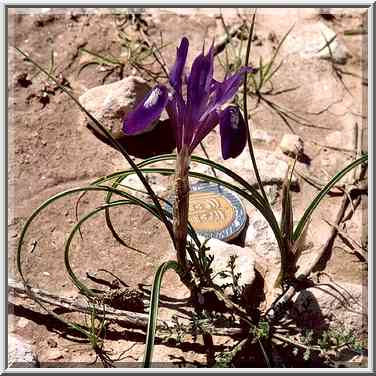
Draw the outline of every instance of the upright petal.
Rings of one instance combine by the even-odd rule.
[[[216,83],[216,92],[213,105],[217,108],[225,103],[231,99],[236,93],[242,83],[244,79],[244,73],[247,71],[251,71],[254,69],[250,67],[243,67],[239,71],[223,81],[222,83]]]
[[[200,54],[193,62],[190,75],[188,79],[187,92],[187,103],[184,124],[184,136],[183,140],[184,144],[189,144],[192,142],[192,138],[201,120],[206,118],[206,116],[201,116],[206,112],[210,95],[212,91],[213,70],[214,60],[214,50],[212,45],[207,55]]]
[[[123,125],[122,130],[127,135],[135,135],[141,133],[154,121],[158,119],[166,106],[168,99],[168,91],[166,87],[162,85],[158,85],[153,88],[141,102],[137,105],[135,109],[128,114],[123,121]]]
[[[213,111],[204,119],[205,120],[200,122],[197,128],[192,141],[189,150],[191,154],[193,151],[197,146],[210,132],[217,125],[219,121],[219,117],[217,111]]]
[[[169,80],[171,85],[175,90],[176,92],[181,93],[182,83],[182,77],[185,65],[188,52],[189,42],[187,38],[183,37],[181,41],[180,45],[177,49],[176,60],[173,66],[170,71]]]
[[[246,130],[246,125],[243,117],[238,107],[236,106],[229,106],[220,114],[220,124],[221,146],[223,159],[225,160],[229,158],[236,158],[243,150],[246,144],[247,135]]]
[[[207,99],[212,85],[213,73],[213,65],[214,61],[213,48],[211,48],[206,56],[202,54],[198,55],[193,62],[190,75],[188,79],[187,96],[187,101],[190,106],[192,111],[198,112],[204,106],[207,104]]]

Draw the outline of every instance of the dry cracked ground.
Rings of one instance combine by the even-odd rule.
[[[52,73],[78,98],[90,89],[131,76],[140,76],[150,83],[160,67],[157,63],[144,69],[143,63],[129,55],[129,45],[141,37],[159,45],[163,36],[163,56],[168,66],[172,64],[176,47],[183,35],[190,39],[188,66],[201,50],[203,41],[209,46],[212,40],[221,41],[225,33],[218,9],[148,9],[136,16],[130,16],[124,11],[72,9],[9,9],[8,68],[9,113],[8,126],[8,252],[9,278],[20,281],[15,262],[16,247],[24,224],[35,208],[56,193],[91,182],[100,177],[128,167],[121,154],[96,138],[85,126],[85,121],[76,104],[42,74],[14,48],[19,48]],[[296,134],[304,143],[304,158],[298,161],[294,178],[293,205],[295,218],[299,218],[323,184],[361,152],[367,150],[367,29],[365,9],[341,9],[326,11],[315,9],[258,9],[250,61],[253,67],[270,60],[287,31],[293,26],[278,53],[276,64],[283,63],[272,79],[272,84],[264,88],[266,100],[258,103],[255,96],[248,96],[249,120],[262,179],[277,215],[281,210],[281,182],[292,159],[281,150],[280,142],[285,134]],[[304,329],[318,318],[353,331],[359,341],[367,339],[367,189],[365,181],[337,228],[339,232],[310,278],[311,285],[294,296],[295,324]],[[112,279],[106,274],[97,271],[105,268],[133,288],[149,289],[156,269],[162,262],[175,257],[171,242],[162,224],[138,206],[129,206],[111,211],[114,226],[127,244],[143,253],[121,246],[106,227],[104,215],[96,215],[82,228],[83,238],[76,237],[71,248],[71,264],[78,276],[90,284],[88,274]],[[39,308],[35,302],[11,291],[9,297],[9,349],[12,362],[37,359],[41,366],[75,367],[102,366],[90,344]],[[76,195],[54,202],[35,219],[23,246],[23,271],[30,285],[60,296],[82,299],[65,271],[63,255],[64,243],[75,220]],[[302,267],[330,239],[340,208],[357,177],[358,172],[349,174],[317,209],[308,229]],[[275,242],[262,218],[247,204],[248,224],[237,244],[258,264],[275,265],[277,251]],[[122,365],[140,366],[144,350],[145,332],[111,323],[106,333],[105,346],[113,358],[123,355]],[[206,366],[205,346],[199,336],[195,343],[188,337],[180,342],[158,340],[153,360],[165,366]],[[168,271],[161,290],[167,300],[161,316],[168,319],[177,312],[184,316],[184,301],[189,295],[173,273]],[[244,22],[250,25],[252,11],[248,9],[225,9],[222,14],[228,29],[237,28]],[[255,181],[247,150],[238,159],[226,161],[226,165],[251,182]],[[219,133],[216,128],[205,140],[204,144],[210,158],[221,163]],[[360,367],[366,365],[365,354],[348,351],[332,361],[335,367],[342,362]],[[227,48],[217,56],[223,62],[233,59],[241,44],[245,47],[244,33],[238,31],[232,37],[233,49]],[[81,200],[80,212],[84,213],[103,202],[103,194],[90,193]],[[150,180],[162,197],[171,195],[171,181],[166,177]],[[84,52],[83,48],[102,56],[120,59],[121,67],[108,64],[87,64],[96,57]],[[274,366],[316,366],[308,361],[297,364],[275,352],[273,356]],[[214,337],[215,352],[225,351],[235,341],[226,337]],[[84,322],[83,315],[55,308],[55,313]],[[250,367],[266,366],[250,356],[238,362]],[[215,77],[223,78],[223,68],[217,59]],[[319,309],[306,314],[312,296]],[[325,38],[331,41],[331,52],[325,47]],[[255,283],[251,293],[259,292]],[[196,154],[205,155],[199,147]],[[139,184],[136,178],[130,184]]]

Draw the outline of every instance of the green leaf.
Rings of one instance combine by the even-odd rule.
[[[254,153],[251,136],[250,132],[248,119],[247,98],[247,78],[248,76],[246,71],[244,75],[243,92],[243,105],[244,119],[246,124],[247,138],[247,142],[252,164],[253,168],[258,184],[260,190],[264,199],[266,206],[270,206],[268,199],[262,184],[257,165]],[[255,19],[256,13],[254,13],[252,19],[250,31],[248,39],[244,66],[248,66],[251,48],[253,34],[255,23]],[[258,87],[255,81],[254,82],[256,91]],[[263,76],[261,71],[260,76],[261,77]],[[262,67],[259,68],[262,70]],[[262,65],[262,59],[261,62]]]
[[[294,232],[293,240],[297,240],[300,236],[306,224],[310,218],[312,214],[322,200],[335,184],[346,175],[346,174],[359,165],[365,163],[368,159],[368,152],[361,157],[357,159],[351,163],[342,170],[335,175],[323,188],[312,201],[305,211],[298,224]]]
[[[143,363],[145,368],[150,368],[151,364],[154,345],[158,312],[160,289],[163,275],[167,270],[172,269],[178,273],[180,271],[179,266],[176,261],[167,261],[161,265],[156,272],[152,286],[151,297],[149,312],[149,318],[147,331],[146,344]]]

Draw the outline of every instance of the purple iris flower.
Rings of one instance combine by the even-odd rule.
[[[238,107],[232,105],[223,110],[220,108],[233,97],[242,83],[246,71],[252,69],[247,67],[219,82],[213,78],[214,55],[214,46],[212,45],[207,54],[202,53],[196,57],[192,65],[189,78],[184,73],[189,44],[188,39],[183,37],[177,51],[176,61],[170,71],[169,77],[170,89],[163,85],[156,85],[147,95],[123,121],[123,130],[125,134],[132,135],[140,133],[154,121],[158,119],[165,108],[175,131],[177,150],[179,154],[184,148],[184,152],[190,155],[198,144],[203,140],[218,123],[220,124],[222,155],[224,159],[237,157],[244,149],[246,142],[246,124]],[[186,86],[183,93],[183,75]]]

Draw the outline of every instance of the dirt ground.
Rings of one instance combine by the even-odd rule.
[[[63,76],[77,98],[88,89],[101,85],[107,72],[97,66],[89,65],[78,75],[81,65],[88,61],[88,56],[78,50],[83,47],[99,54],[119,57],[123,51],[118,34],[122,27],[130,38],[138,33],[136,25],[130,25],[130,21],[119,26],[124,17],[104,10],[51,9],[47,11],[9,10],[8,87],[9,92],[8,145],[8,253],[9,277],[19,280],[15,262],[15,251],[22,227],[35,208],[51,196],[66,189],[84,185],[101,176],[126,168],[127,164],[119,153],[95,138],[82,124],[82,116],[77,106],[62,91],[46,92],[46,79],[16,51],[14,46],[26,52],[42,66],[48,67],[54,54],[54,74]],[[260,9],[257,14],[255,31],[258,40],[251,53],[251,63],[257,67],[260,54],[266,62],[288,29],[295,24],[289,38],[300,38],[305,27],[320,21],[339,34],[339,42],[347,46],[350,56],[345,65],[334,65],[328,60],[302,56],[291,51],[289,42],[280,49],[284,64],[273,79],[274,92],[297,88],[268,98],[289,109],[317,127],[309,127],[290,121],[294,132],[302,137],[310,164],[298,163],[299,168],[325,182],[355,155],[339,149],[356,150],[352,130],[356,122],[362,132],[363,150],[367,150],[366,64],[365,35],[344,35],[344,31],[357,29],[365,24],[364,10],[338,10],[332,18],[320,16],[316,9]],[[131,287],[150,286],[157,267],[173,256],[171,242],[162,224],[139,207],[122,207],[111,212],[114,225],[127,243],[145,254],[122,247],[107,229],[103,215],[96,216],[83,229],[83,239],[75,238],[72,249],[72,266],[81,278],[90,284],[85,272],[94,273],[101,269],[109,270]],[[25,275],[31,285],[61,295],[74,297],[78,294],[64,267],[63,248],[69,230],[75,222],[74,211],[77,196],[72,196],[53,204],[38,217],[31,228],[24,246],[23,262]],[[96,359],[94,351],[82,339],[66,334],[57,320],[50,318],[30,300],[10,296],[9,333],[18,334],[31,344],[42,365],[56,364],[60,367],[87,366]],[[157,41],[161,31],[167,46],[163,51],[166,62],[172,64],[177,43],[184,34],[189,38],[191,47],[188,64],[201,49],[203,40],[209,45],[213,37],[225,34],[216,9],[174,9],[168,10],[148,9],[143,16],[141,26],[146,29],[150,39]],[[342,281],[367,285],[367,262],[342,238],[337,237],[324,269],[338,284]],[[145,336],[142,332],[112,325],[107,333],[106,348],[111,349],[115,357],[128,348],[123,361],[134,365],[142,360]],[[267,143],[254,143],[257,149],[276,150],[283,135],[292,132],[277,114],[263,104],[252,110],[256,104],[254,98],[249,98],[252,127],[267,131],[274,139]],[[181,345],[157,344],[154,361],[181,366],[205,365],[205,348],[200,342],[195,344],[187,340]],[[322,218],[334,223],[343,195],[334,195],[327,198],[314,215],[308,237],[315,247],[325,241],[331,227]],[[367,230],[366,196],[362,196],[362,202],[346,225],[347,236],[364,246]],[[293,193],[294,214],[299,217],[317,192],[316,188],[299,178],[299,191]],[[163,293],[177,299],[187,298],[187,292],[173,273],[169,273],[163,284]],[[219,132],[215,131],[204,141],[209,154],[215,160],[219,154]],[[98,193],[87,195],[81,202],[80,213],[96,207],[103,197]],[[230,9],[222,13],[229,26],[239,24],[238,13]],[[116,70],[106,78],[106,84],[120,79]],[[125,63],[123,76],[134,74],[134,68]],[[243,17],[250,23],[251,16],[242,9]],[[216,74],[220,79],[222,72],[218,63]],[[280,196],[274,207],[279,210]],[[25,73],[30,82],[21,79]],[[102,367],[98,360],[95,366]]]

